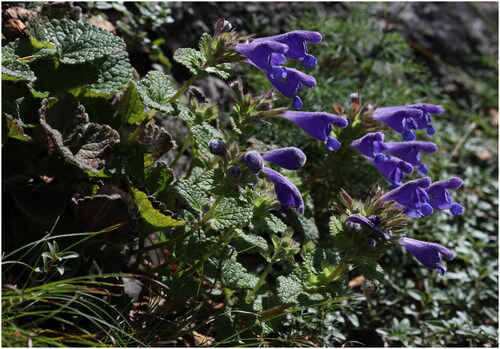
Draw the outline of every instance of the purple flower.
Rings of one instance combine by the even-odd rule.
[[[448,190],[451,189],[455,189],[459,188],[462,184],[462,179],[454,177],[447,179],[432,183],[426,191],[430,198],[429,203],[433,209],[437,209],[444,210],[449,209],[453,216],[459,215],[463,212],[464,208],[459,204],[452,201],[452,198]]]
[[[416,259],[426,267],[430,269],[436,269],[442,277],[446,271],[438,265],[443,262],[440,256],[441,253],[446,260],[451,260],[455,257],[454,253],[450,250],[439,244],[421,241],[409,238],[403,237],[398,240],[409,252],[413,254]]]
[[[309,31],[298,30],[279,35],[255,39],[253,42],[258,42],[257,43],[270,41],[282,43],[288,45],[288,50],[283,55],[292,59],[301,60],[304,67],[309,68],[317,64],[317,59],[308,53],[307,42],[317,43],[321,41],[322,37],[320,33]]]
[[[376,226],[381,223],[380,222],[380,217],[376,216],[372,216],[369,218],[363,216],[359,214],[354,214],[350,216],[344,221],[344,222],[361,224],[366,226],[378,234],[379,238],[383,241],[387,241],[390,239],[391,235],[390,233],[381,229]],[[373,218],[371,217],[377,217],[377,219]]]
[[[392,184],[392,188],[396,187],[401,186],[406,174],[409,174],[413,172],[413,166],[409,163],[400,159],[390,157],[386,158],[382,161],[376,161],[380,157],[375,158],[371,158],[367,157],[382,175]]]
[[[384,108],[377,108],[373,114],[372,118],[384,123],[396,131],[402,133],[404,141],[411,141],[417,139],[415,134],[412,130],[418,129],[418,124],[416,120],[422,117],[423,112],[417,109],[406,107],[388,107]]]
[[[433,208],[429,203],[430,197],[425,189],[429,188],[431,181],[428,177],[423,177],[406,183],[399,187],[390,191],[382,196],[380,200],[387,201],[393,200],[405,208],[404,213],[412,217],[421,217],[429,215],[433,213]]]
[[[381,153],[387,150],[386,143],[383,142],[384,136],[380,131],[375,133],[367,133],[364,137],[357,139],[350,143],[351,147],[360,152],[366,156],[375,160],[375,162],[382,162],[389,158]]]
[[[283,67],[278,67],[281,61],[276,59],[288,50],[288,45],[273,41],[254,42],[245,44],[238,44],[234,45],[234,49],[245,56],[246,56],[249,62],[258,68],[265,71],[268,75],[278,79],[287,75]]]
[[[243,154],[240,159],[247,167],[250,171],[256,174],[257,174],[262,170],[264,163],[264,161],[261,155],[256,151],[252,150]]]
[[[299,71],[291,68],[279,67],[285,70],[284,77],[281,77],[277,75],[271,75],[268,71],[268,79],[277,90],[286,97],[293,99],[293,108],[299,109],[303,106],[301,99],[296,95],[302,90],[302,86],[305,86],[309,88],[316,86],[316,81],[313,77]]]
[[[335,150],[339,148],[340,144],[335,138],[331,136],[332,126],[344,128],[348,125],[347,119],[336,115],[323,112],[310,112],[286,111],[279,115],[281,117],[291,121],[300,127],[311,136],[321,141],[326,141],[326,145],[329,150]]]
[[[412,141],[416,139],[416,136],[413,130],[418,129],[426,129],[428,135],[434,134],[435,130],[431,124],[432,118],[431,114],[441,114],[444,110],[443,106],[428,104],[415,104],[413,105],[377,108],[373,114],[373,118],[386,124],[393,129],[401,133],[402,133],[404,141]]]
[[[422,175],[426,175],[429,171],[427,167],[420,162],[420,152],[423,151],[428,153],[432,153],[436,152],[438,148],[435,144],[431,142],[426,142],[412,141],[410,142],[387,142],[386,145],[387,147],[386,152],[390,154],[411,164],[417,168],[418,173]]]
[[[263,154],[263,159],[267,161],[271,162],[283,168],[290,170],[297,170],[301,168],[305,164],[306,160],[306,156],[303,151],[298,148],[294,147],[287,147],[269,151]]]
[[[291,207],[295,207],[299,213],[303,214],[305,208],[303,200],[301,195],[298,189],[295,185],[282,175],[276,171],[269,168],[263,167],[262,172],[273,182],[275,186],[275,190],[277,197],[281,204],[281,210],[286,213]]]

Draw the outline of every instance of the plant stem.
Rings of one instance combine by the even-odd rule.
[[[245,301],[248,302],[258,291],[261,287],[272,268],[277,259],[277,258],[274,257],[277,255],[274,255],[271,260],[267,265],[255,286],[249,294],[245,297]]]
[[[182,155],[185,151],[191,142],[192,138],[192,135],[190,135],[183,145],[179,152],[175,158],[169,165],[170,168],[173,168]]]
[[[129,255],[147,252],[153,250],[157,248],[161,248],[169,246],[186,238],[193,234],[195,232],[204,224],[208,221],[218,205],[222,200],[225,196],[220,196],[215,200],[213,204],[200,221],[192,228],[187,232],[174,238],[167,241],[156,244],[151,245],[137,250],[130,251],[127,255]]]
[[[182,87],[167,101],[167,103],[171,103],[177,100],[189,87],[196,80],[198,76],[195,74],[193,75],[192,75],[190,79],[186,81]]]
[[[328,284],[335,280],[344,270],[348,265],[344,262],[341,262],[326,278],[324,283],[327,284]]]
[[[214,247],[204,254],[202,258],[193,266],[188,269],[183,273],[186,273],[188,277],[189,276],[193,275],[199,267],[207,261],[213,254],[216,250],[224,244],[228,244],[229,243],[234,232],[235,228],[230,228],[225,234],[221,236],[217,242]]]

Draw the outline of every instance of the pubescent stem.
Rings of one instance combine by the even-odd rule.
[[[187,232],[172,239],[156,244],[144,247],[140,249],[131,251],[127,253],[127,255],[140,254],[159,248],[167,247],[188,237],[195,232],[204,224],[208,221],[215,210],[224,197],[225,196],[219,196],[214,202],[210,208],[205,214],[201,220]]]
[[[198,268],[206,262],[215,252],[221,246],[229,243],[234,232],[235,228],[230,228],[225,234],[221,236],[214,247],[203,255],[203,257],[193,266],[188,269],[183,273],[180,274],[187,274],[187,276],[190,276],[194,274]]]
[[[276,261],[277,259],[275,254],[267,265],[260,277],[258,281],[250,293],[249,292],[245,298],[245,301],[248,302],[258,291],[264,282],[267,276],[271,270],[273,265]]]
[[[335,280],[344,270],[348,265],[347,263],[343,262],[341,262],[326,278],[324,282],[324,284],[328,284]]]
[[[182,155],[185,151],[191,142],[192,138],[192,135],[190,135],[183,145],[179,152],[175,158],[169,165],[170,168],[173,168]]]

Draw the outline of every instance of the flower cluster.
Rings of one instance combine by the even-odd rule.
[[[307,42],[316,43],[321,42],[322,38],[321,33],[309,31],[297,30],[279,35],[254,39],[254,40],[248,43],[235,44],[234,49],[238,52],[246,57],[249,63],[264,71],[272,85],[282,94],[287,97],[293,99],[292,107],[299,110],[303,105],[302,101],[297,94],[302,90],[303,86],[310,88],[316,86],[316,81],[313,77],[295,69],[282,66],[288,58],[301,61],[304,68],[314,67],[317,63],[317,59],[308,53]]]
[[[281,204],[281,210],[286,213],[291,207],[295,207],[298,213],[303,214],[305,207],[302,197],[297,187],[290,181],[280,173],[264,166],[264,160],[289,170],[298,170],[306,163],[306,155],[299,149],[295,147],[288,147],[269,151],[262,154],[254,150],[245,153],[239,158],[250,171],[256,174],[261,172],[267,176],[270,181],[274,183],[276,195]]]
[[[382,196],[380,200],[385,202],[394,201],[403,211],[407,216],[418,218],[430,215],[436,210],[449,210],[453,216],[461,214],[464,209],[460,204],[454,202],[448,190],[459,188],[462,184],[462,180],[454,177],[432,183],[430,177],[424,177],[403,183],[406,175],[415,171],[422,176],[428,174],[429,170],[421,161],[421,153],[433,153],[437,151],[437,146],[431,142],[416,141],[415,129],[425,129],[428,135],[434,134],[435,130],[431,124],[432,120],[431,114],[441,114],[444,110],[442,106],[427,104],[416,104],[407,106],[376,108],[371,115],[372,119],[384,123],[392,129],[402,134],[403,142],[384,142],[384,134],[380,132],[371,132],[362,137],[351,142],[350,146],[359,152],[374,165],[387,181],[391,183],[391,190]],[[437,269],[442,276],[446,270],[439,266],[442,262],[440,254],[449,260],[454,258],[453,252],[438,244],[402,237],[396,240],[409,251],[425,266],[432,269]],[[345,222],[353,222],[364,225],[378,234],[383,242],[388,240],[384,237],[384,232],[378,228],[372,219],[356,214],[347,218]]]

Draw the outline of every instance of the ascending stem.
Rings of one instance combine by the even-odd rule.
[[[245,297],[245,301],[248,302],[258,291],[264,282],[272,267],[276,260],[275,256],[273,256],[273,257],[264,270],[260,278],[255,286],[249,294]]]
[[[191,276],[198,268],[201,265],[210,258],[217,249],[224,244],[228,244],[230,241],[231,236],[234,232],[235,228],[230,228],[225,234],[221,236],[217,242],[214,247],[204,254],[202,258],[197,262],[197,264],[191,267],[187,270],[184,272],[188,274],[187,275],[187,276]]]
[[[186,150],[192,139],[192,135],[190,135],[183,145],[176,157],[169,165],[170,168],[173,168],[184,152]]]
[[[215,200],[213,204],[200,221],[192,228],[187,232],[174,238],[167,241],[145,247],[141,249],[135,250],[128,253],[128,255],[132,255],[132,254],[148,252],[148,251],[153,250],[157,248],[161,248],[165,247],[182,240],[188,237],[195,232],[204,224],[208,221],[218,205],[224,197],[220,196]]]
[[[344,262],[341,262],[326,278],[324,283],[327,284],[331,283],[335,279],[341,274],[348,265]]]

